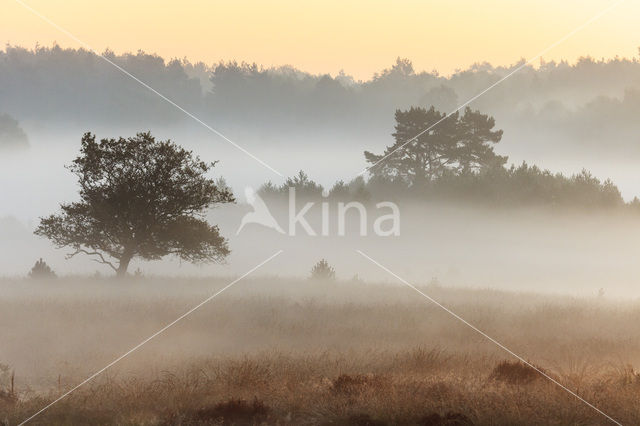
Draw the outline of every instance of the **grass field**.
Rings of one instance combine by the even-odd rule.
[[[183,424],[342,424],[346,425],[457,424],[613,424],[607,418],[525,365],[406,286],[379,285],[352,281],[325,283],[267,277],[242,281],[34,419],[30,424]],[[7,279],[0,281],[1,300],[0,319],[0,362],[7,367],[1,370],[0,423],[16,425],[229,282],[221,279],[175,279],[147,278],[126,282],[70,278],[47,282]],[[424,291],[622,424],[640,424],[640,375],[633,369],[640,365],[640,302],[517,293],[480,289],[458,289],[425,284]]]

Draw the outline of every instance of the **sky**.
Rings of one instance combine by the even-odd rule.
[[[99,52],[109,48],[117,53],[144,51],[168,58],[181,58],[213,64],[221,60],[249,61],[268,66],[291,65],[308,72],[334,75],[341,71],[363,80],[388,67],[399,57],[411,58],[416,70],[436,71],[446,75],[475,63],[487,61],[495,65],[509,65],[534,56],[616,1],[608,0],[527,0],[455,1],[407,0],[384,1],[374,0],[273,1],[137,0],[88,1],[84,0],[20,0]],[[571,62],[582,56],[589,55],[596,58],[629,57],[637,56],[640,43],[640,26],[636,24],[640,11],[640,2],[627,0],[570,39],[543,56],[546,61],[564,59]],[[76,42],[25,8],[16,0],[0,0],[0,42],[32,48],[38,43],[47,47],[56,42],[63,47],[81,47]]]

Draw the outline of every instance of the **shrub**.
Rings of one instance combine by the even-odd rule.
[[[355,414],[350,416],[347,420],[347,424],[350,426],[386,426],[387,424],[386,422],[379,420],[373,419],[370,415],[366,414]]]
[[[542,377],[540,373],[530,366],[520,361],[502,361],[494,368],[490,376],[490,380],[501,381],[510,384],[527,384],[536,380]],[[536,366],[537,369],[543,372],[545,371],[541,368]]]
[[[342,374],[333,381],[331,389],[334,393],[347,394],[359,393],[368,388],[380,388],[385,386],[385,381],[383,377],[371,375],[354,375]]]
[[[425,416],[419,420],[418,425],[423,426],[473,426],[473,422],[466,416],[462,414],[450,412],[443,416],[437,413],[433,413]]]
[[[50,268],[41,257],[34,265],[29,273],[29,278],[40,279],[48,279],[55,278],[56,276],[55,272]]]
[[[246,425],[261,424],[266,421],[270,410],[264,403],[256,398],[251,402],[241,399],[231,399],[227,401],[216,404],[214,406],[192,411],[179,419],[173,416],[164,424],[168,425],[180,424],[183,425],[202,425],[206,424],[227,425]]]
[[[335,280],[335,270],[328,263],[325,259],[321,259],[318,263],[315,264],[311,270],[311,279],[316,280],[331,281]]]

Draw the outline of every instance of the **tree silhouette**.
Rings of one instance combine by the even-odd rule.
[[[333,267],[331,267],[325,259],[321,259],[320,261],[315,264],[312,268],[310,277],[312,280],[331,281],[335,280],[335,271]]]
[[[47,279],[56,278],[56,274],[44,260],[41,257],[35,264],[32,268],[29,273],[29,278],[40,279]]]
[[[157,141],[148,131],[130,138],[106,139],[97,142],[93,134],[87,132],[82,139],[80,154],[68,168],[78,177],[80,201],[61,205],[62,212],[42,219],[35,233],[50,239],[60,248],[67,246],[74,250],[69,257],[82,253],[93,256],[95,261],[108,265],[120,276],[125,275],[131,260],[136,257],[148,260],[156,260],[170,254],[191,262],[221,261],[229,252],[226,240],[220,235],[218,227],[209,225],[202,217],[206,208],[215,203],[234,202],[233,194],[226,188],[220,188],[206,174],[216,163],[204,163],[196,156],[170,141]],[[117,260],[116,265],[109,258]]]
[[[29,145],[27,136],[24,131],[20,126],[17,120],[16,120],[7,114],[0,114],[0,150],[11,150],[28,148]]]
[[[385,149],[383,154],[377,155],[367,151],[364,153],[366,161],[372,164],[370,171],[375,176],[390,178],[399,178],[411,185],[423,185],[449,172],[458,173],[476,171],[487,166],[506,164],[507,158],[495,154],[492,145],[499,142],[502,136],[502,130],[492,130],[495,124],[493,118],[467,108],[462,116],[457,112],[448,116],[432,107],[428,109],[417,107],[413,107],[406,111],[397,110],[395,114],[396,123],[394,137],[396,142]]]

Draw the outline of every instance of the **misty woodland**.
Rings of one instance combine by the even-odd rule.
[[[306,72],[292,52],[291,65],[265,65],[228,59],[210,63],[162,57],[142,50],[132,53],[66,47],[63,42],[31,47],[6,43],[0,58],[0,425],[269,425],[420,426],[640,424],[640,278],[637,249],[640,238],[640,56],[518,61],[506,66],[480,62],[446,74],[418,69],[402,56],[364,80],[346,72]],[[160,8],[177,14],[162,43],[178,32],[178,10],[169,2]],[[275,49],[276,39],[261,33],[263,50]],[[144,17],[160,28],[160,9]],[[236,21],[239,29],[229,38],[251,38]],[[330,25],[322,38],[338,37],[338,29]],[[302,30],[288,38],[291,42],[311,36]],[[213,49],[230,43],[205,33],[214,40]],[[17,2],[16,6],[39,16],[35,8]],[[62,26],[41,17],[42,22],[60,31]],[[95,15],[115,5],[96,6]]]

